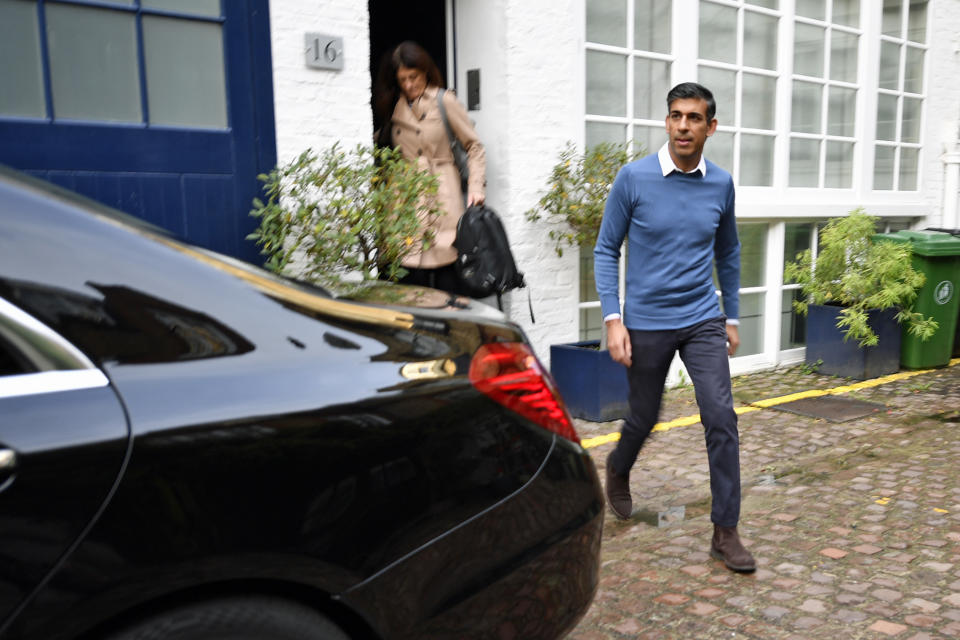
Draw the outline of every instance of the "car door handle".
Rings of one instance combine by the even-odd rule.
[[[0,448],[0,475],[12,472],[15,468],[17,464],[17,457],[14,450],[5,448]]]

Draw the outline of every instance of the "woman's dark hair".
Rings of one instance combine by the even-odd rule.
[[[397,82],[397,73],[400,67],[414,68],[423,71],[426,75],[427,85],[440,87],[444,86],[443,76],[430,55],[423,47],[412,41],[404,41],[385,54],[381,60],[376,84],[374,88],[374,103],[377,119],[381,126],[389,122],[392,112],[401,92]]]
[[[692,82],[685,82],[677,85],[671,89],[667,96],[668,113],[673,101],[680,99],[703,99],[707,104],[707,111],[706,116],[708,122],[714,118],[716,111],[716,103],[713,95],[711,91],[702,85]]]

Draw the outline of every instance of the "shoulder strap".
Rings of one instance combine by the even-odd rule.
[[[446,110],[442,99],[446,89],[439,88],[437,94],[437,102],[439,111],[442,119],[451,145],[455,144],[456,139],[455,138],[447,116]]]

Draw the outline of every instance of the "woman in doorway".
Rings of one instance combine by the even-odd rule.
[[[380,70],[375,93],[375,107],[382,126],[377,136],[378,145],[398,147],[406,159],[437,177],[439,185],[437,197],[442,211],[433,224],[434,239],[429,247],[409,255],[402,264],[409,273],[399,282],[437,288],[458,294],[458,282],[454,269],[457,253],[453,245],[459,220],[467,206],[484,204],[485,196],[485,151],[464,108],[451,91],[444,91],[442,98],[450,128],[467,152],[469,173],[467,194],[462,194],[460,177],[450,146],[449,137],[438,106],[438,93],[442,90],[443,79],[437,66],[424,48],[412,41],[404,41],[385,58]]]

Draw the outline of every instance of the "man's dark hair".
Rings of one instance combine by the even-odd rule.
[[[673,101],[680,99],[703,99],[707,104],[707,111],[706,116],[708,122],[714,118],[716,111],[716,103],[713,95],[711,91],[702,85],[692,82],[686,82],[677,85],[671,89],[667,96],[668,113]]]

